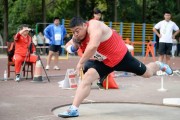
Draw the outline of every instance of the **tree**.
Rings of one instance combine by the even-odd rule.
[[[42,0],[42,22],[45,23],[46,23],[46,5],[45,0]],[[43,28],[47,27],[45,26],[44,24]]]
[[[142,18],[142,22],[145,23],[146,21],[146,0],[143,0],[143,8],[142,13],[143,11],[142,15],[143,14]]]
[[[29,24],[34,29],[36,22],[51,22],[55,16],[59,16],[62,19],[70,19],[74,16],[80,16],[87,20],[91,19],[93,16],[93,9],[96,7],[100,9],[103,13],[102,14],[103,21],[131,22],[140,23],[144,22],[149,23],[155,23],[163,19],[163,11],[167,9],[171,12],[173,17],[173,21],[179,22],[180,20],[179,16],[180,12],[180,0],[4,0],[0,2],[4,6],[0,8],[0,13],[4,13],[4,15],[0,16],[0,20],[5,22],[1,22],[0,23],[0,27],[3,28],[3,23],[4,23],[4,34],[7,33],[10,37],[14,35],[17,31],[19,24]],[[10,29],[9,33],[7,32],[8,28]],[[145,1],[146,4],[143,4],[143,1]],[[7,5],[3,3],[8,2]],[[9,14],[6,12],[4,12],[8,10]],[[144,12],[143,8],[146,9]],[[8,27],[5,27],[7,25],[8,23]],[[6,7],[6,9],[2,8]],[[3,17],[6,16],[6,18]]]
[[[0,7],[0,28],[3,28],[3,7]],[[3,6],[4,5],[2,0],[1,2],[0,0],[0,6]],[[3,31],[3,29],[0,29],[0,34],[3,35],[1,34]]]
[[[9,24],[9,29],[11,29],[11,31],[9,31],[10,36],[12,36],[16,33],[18,29],[21,24],[28,24],[31,28],[35,28],[35,24],[38,22],[42,22],[42,10],[41,5],[42,7],[42,2],[37,0],[9,0],[9,5],[8,3],[9,9],[9,22],[8,20]]]
[[[4,37],[3,35],[4,42],[8,41],[8,0],[3,0],[4,8],[4,18],[3,16],[4,20]]]

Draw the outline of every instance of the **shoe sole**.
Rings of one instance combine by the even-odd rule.
[[[62,115],[58,115],[58,117],[67,118],[78,117],[80,115],[76,116],[72,116]]]
[[[56,70],[61,70],[59,69],[53,69]]]
[[[167,74],[169,75],[173,75],[173,70],[171,74]]]

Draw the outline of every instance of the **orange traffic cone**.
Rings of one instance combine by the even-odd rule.
[[[157,61],[155,60],[154,49],[154,43],[151,41],[147,43],[146,54],[144,58],[144,62],[149,55],[151,53],[153,60],[153,61]]]
[[[106,80],[103,81],[103,87],[106,89],[110,89],[108,88],[114,89],[118,89],[119,88],[115,81],[113,77],[114,72],[113,72],[111,73],[110,73],[106,79]],[[106,82],[107,81],[109,82]]]
[[[39,60],[37,61],[36,62],[34,75],[33,82],[42,82],[43,81],[42,78],[42,68],[41,61]]]

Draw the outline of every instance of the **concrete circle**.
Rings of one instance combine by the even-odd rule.
[[[94,103],[90,104],[81,104],[80,108],[79,109],[80,116],[73,119],[82,120],[124,120],[166,120],[178,120],[180,117],[180,107],[161,106],[159,105],[140,104],[121,103]],[[69,108],[69,106],[66,106],[62,107],[58,107],[53,110],[52,111],[55,116],[59,115],[57,114],[63,112]]]
[[[50,120],[54,119],[55,116],[53,115],[48,115],[44,116],[38,116],[27,119],[28,120]]]

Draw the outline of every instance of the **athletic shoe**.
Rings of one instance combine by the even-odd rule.
[[[17,82],[21,81],[20,80],[20,74],[17,74],[15,80]]]
[[[79,115],[79,114],[78,110],[76,110],[72,109],[71,105],[68,110],[62,113],[60,113],[59,112],[58,117],[67,118],[74,117],[78,117]]]
[[[56,70],[60,70],[61,69],[57,66],[53,66],[55,67],[52,69]]]
[[[48,70],[51,68],[47,65],[45,69]]]
[[[169,75],[172,75],[173,73],[172,69],[169,67],[170,66],[166,64],[158,61],[155,62],[160,66],[160,70],[164,71],[165,72]]]

